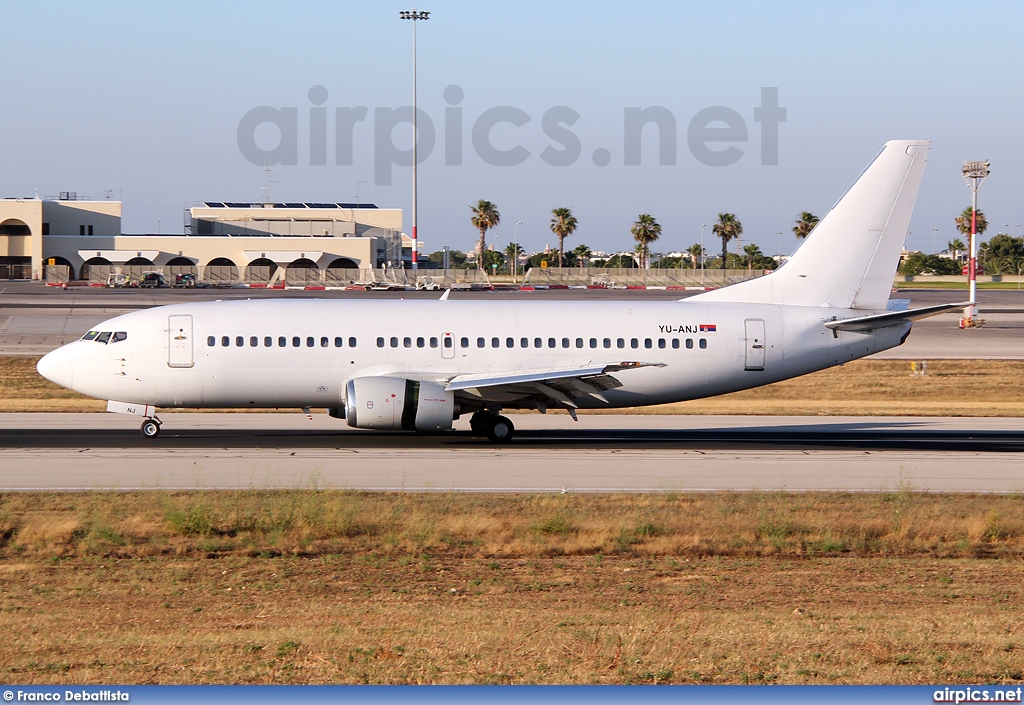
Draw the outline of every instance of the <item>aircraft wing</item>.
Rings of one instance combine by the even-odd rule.
[[[865,332],[933,316],[952,310],[963,308],[973,304],[970,302],[954,303],[937,305],[908,310],[894,311],[866,316],[825,322],[826,327],[833,330],[858,331]]]
[[[446,390],[469,395],[486,401],[503,402],[531,399],[538,409],[544,410],[550,405],[574,409],[578,406],[573,398],[589,395],[607,403],[602,392],[623,386],[613,373],[644,367],[664,367],[665,363],[655,362],[625,361],[613,364],[566,368],[542,368],[500,372],[461,374],[448,379],[445,385]]]

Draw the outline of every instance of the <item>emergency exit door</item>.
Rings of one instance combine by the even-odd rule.
[[[168,319],[169,352],[168,365],[173,368],[189,368],[194,365],[193,352],[192,315],[170,315]]]
[[[760,319],[746,319],[745,324],[745,333],[746,337],[745,350],[745,371],[760,371],[765,369],[766,346],[765,337],[765,322]]]

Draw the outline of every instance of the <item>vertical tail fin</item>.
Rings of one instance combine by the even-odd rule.
[[[918,140],[889,141],[862,175],[821,221],[785,266],[767,276],[694,297],[702,300],[800,305],[860,309],[885,309],[922,177],[930,142]]]

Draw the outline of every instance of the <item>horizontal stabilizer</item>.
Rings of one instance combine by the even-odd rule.
[[[973,305],[972,301],[937,305],[910,310],[894,311],[861,317],[826,322],[825,326],[833,330],[854,331],[866,332],[917,320]]]

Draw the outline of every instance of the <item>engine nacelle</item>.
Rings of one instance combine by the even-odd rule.
[[[346,389],[346,421],[352,427],[368,429],[432,431],[451,429],[456,414],[454,394],[435,383],[392,377],[356,377],[348,382]]]

